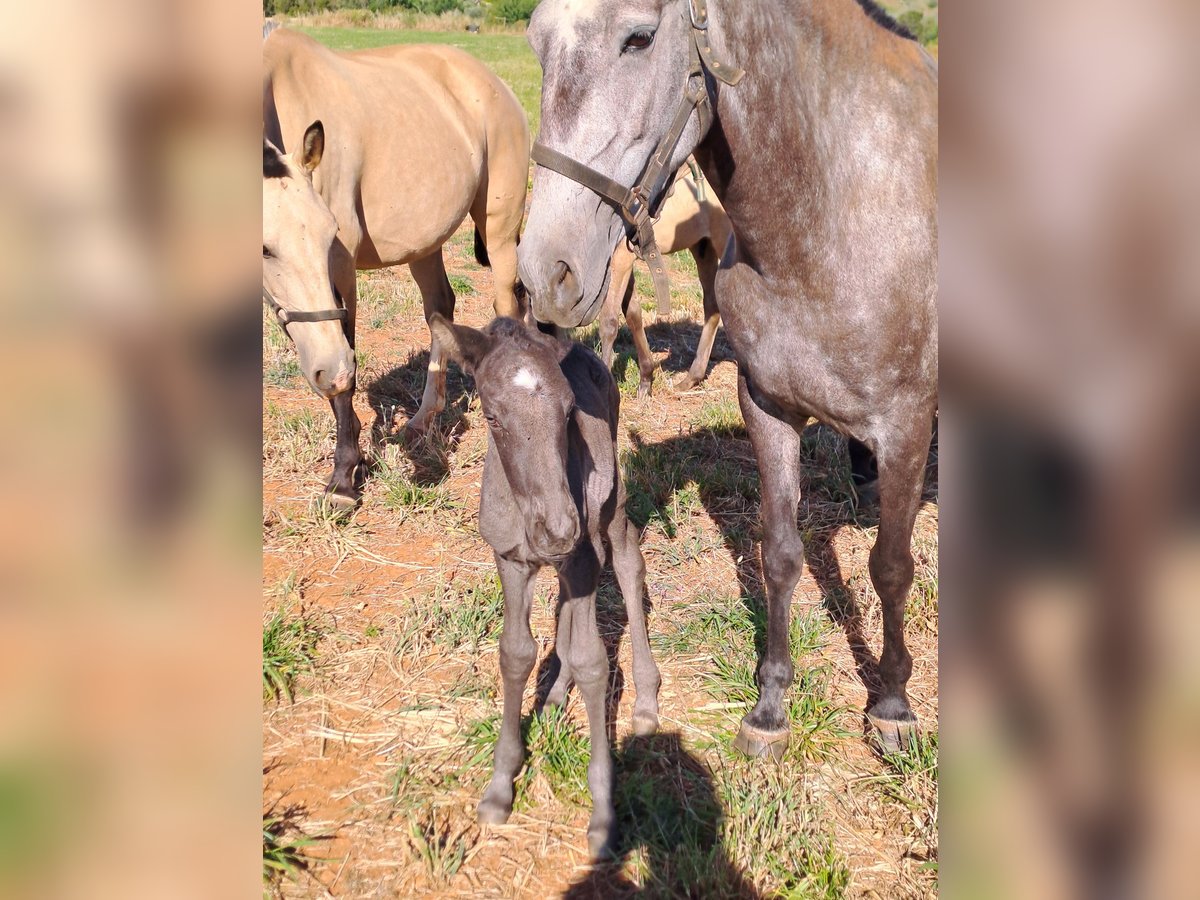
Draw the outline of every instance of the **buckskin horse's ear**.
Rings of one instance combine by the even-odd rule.
[[[323,155],[325,140],[323,125],[320,120],[316,120],[308,128],[303,136],[301,154],[297,162],[304,171],[311,174],[320,162]]]
[[[429,322],[430,332],[434,339],[449,356],[471,373],[492,348],[492,338],[482,331],[466,326],[456,325],[446,319],[439,313],[434,313]]]

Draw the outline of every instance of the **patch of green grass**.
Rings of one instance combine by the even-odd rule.
[[[455,274],[447,276],[451,287],[457,297],[465,297],[474,295],[476,292],[473,282],[465,276]]]
[[[447,885],[457,875],[474,843],[468,835],[468,825],[454,826],[452,816],[439,823],[437,814],[431,810],[421,818],[409,816],[409,835],[414,854],[422,860],[430,880],[438,885]]]
[[[393,30],[387,29],[321,27],[299,29],[330,48],[337,50],[351,50],[399,44],[442,44],[458,47],[479,59],[497,74],[513,91],[528,116],[531,134],[537,134],[540,122],[541,69],[523,34],[508,34]]]
[[[428,634],[436,644],[452,649],[466,646],[473,652],[486,640],[498,636],[503,620],[504,602],[503,591],[497,576],[493,575],[476,583],[461,586],[453,582],[441,582],[421,603],[426,609]]]
[[[737,399],[727,396],[721,396],[718,400],[706,402],[692,419],[692,425],[697,428],[709,430],[720,437],[745,437],[746,430]]]
[[[264,371],[264,382],[275,387],[290,387],[303,375],[297,359],[284,357],[269,365]]]
[[[306,869],[310,859],[301,851],[317,843],[317,839],[300,834],[282,817],[263,814],[263,883],[269,886],[276,886],[285,876],[295,880],[299,878],[300,873]]]
[[[325,632],[303,613],[290,617],[285,609],[280,609],[264,624],[262,638],[262,683],[264,700],[284,698],[290,702],[294,700],[293,689],[296,678],[303,674],[314,674],[317,655],[317,645]]]

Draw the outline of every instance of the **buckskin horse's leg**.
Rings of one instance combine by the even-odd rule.
[[[637,396],[640,400],[651,396],[654,371],[657,365],[650,348],[643,323],[640,302],[635,294],[631,281],[626,297],[624,307],[626,322],[629,328],[635,345],[638,361],[640,378]]]
[[[768,624],[766,651],[758,669],[759,700],[753,710],[744,717],[734,745],[752,758],[770,755],[777,760],[781,758],[789,740],[788,722],[783,698],[795,675],[789,645],[790,606],[793,593],[802,571],[803,548],[796,521],[799,496],[801,437],[796,427],[764,410],[752,397],[746,375],[741,370],[738,380],[739,402],[757,460],[761,484],[762,560],[767,598]]]
[[[633,713],[633,732],[638,735],[649,735],[656,732],[659,724],[657,696],[661,680],[649,646],[643,591],[645,580],[645,566],[638,542],[637,531],[629,521],[623,509],[618,508],[608,531],[612,552],[612,564],[625,602],[632,654],[636,698]]]
[[[360,499],[356,478],[362,458],[359,443],[361,423],[353,407],[353,400],[356,384],[356,375],[346,391],[333,397],[329,401],[335,418],[336,430],[334,469],[326,488],[326,495],[334,505],[354,505]],[[348,313],[343,328],[352,351],[355,346],[356,302],[356,275],[354,257],[340,238],[334,241],[331,256],[331,276]]]
[[[613,346],[619,330],[619,317],[625,306],[632,281],[632,272],[635,256],[624,240],[619,240],[610,263],[611,269],[609,290],[601,310],[599,325],[599,330],[601,341],[601,358],[606,368],[611,370],[613,357]]]
[[[886,753],[902,749],[916,725],[916,718],[909,705],[906,689],[912,666],[903,631],[906,600],[913,580],[914,562],[911,550],[912,533],[923,487],[924,470],[930,443],[929,416],[918,415],[890,434],[876,450],[879,465],[880,509],[878,536],[869,558],[871,580],[880,598],[883,612],[883,644],[879,667],[881,692],[867,714]]]
[[[456,298],[445,271],[441,247],[431,254],[410,264],[410,270],[422,294],[426,323],[436,311],[452,322]],[[435,338],[431,338],[430,354],[426,381],[419,409],[408,422],[407,427],[414,433],[424,432],[430,423],[445,407],[446,370],[447,360],[446,353]]]
[[[613,802],[613,766],[608,741],[606,720],[609,665],[607,654],[597,626],[595,604],[600,566],[594,547],[585,542],[559,570],[560,592],[572,608],[570,644],[567,652],[572,674],[585,704],[589,724],[590,754],[588,781],[594,807],[587,830],[589,849],[593,858],[598,858],[611,848],[614,835],[615,813]]]
[[[478,818],[481,823],[503,824],[511,814],[513,803],[513,783],[524,757],[520,728],[523,693],[536,659],[536,645],[530,629],[530,611],[537,566],[509,561],[495,555],[504,595],[504,617],[500,643],[500,663],[503,685],[503,709],[500,735],[496,745],[494,769],[491,781],[478,807]]]
[[[715,292],[715,279],[719,258],[711,240],[705,239],[690,250],[696,262],[703,293],[704,324],[698,341],[695,355],[688,371],[679,377],[675,384],[676,390],[691,390],[706,378],[711,353],[720,319]]]

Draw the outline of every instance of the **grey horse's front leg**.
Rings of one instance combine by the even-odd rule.
[[[613,803],[613,765],[607,737],[606,716],[606,699],[609,669],[607,654],[596,623],[595,604],[600,565],[592,546],[584,544],[560,571],[560,588],[566,604],[572,606],[570,642],[567,654],[572,675],[584,701],[588,717],[591,748],[587,780],[594,805],[587,832],[590,852],[594,858],[600,858],[612,849],[615,829],[615,811]]]
[[[612,549],[613,568],[625,602],[631,645],[636,698],[633,713],[633,730],[636,735],[649,735],[656,732],[659,724],[657,696],[661,680],[649,646],[643,591],[645,580],[645,564],[639,546],[637,533],[622,509],[618,509],[609,528],[609,538]]]
[[[523,693],[536,659],[536,646],[530,630],[530,611],[537,566],[505,560],[497,554],[496,563],[500,575],[505,601],[503,628],[500,640],[500,665],[503,682],[503,711],[500,735],[496,747],[493,777],[478,807],[478,818],[481,823],[502,824],[510,817],[513,804],[513,782],[524,758],[520,727]]]

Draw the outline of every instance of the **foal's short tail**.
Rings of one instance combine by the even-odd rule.
[[[477,226],[474,231],[474,251],[476,260],[481,266],[490,267],[490,261],[484,241],[480,231]]]

